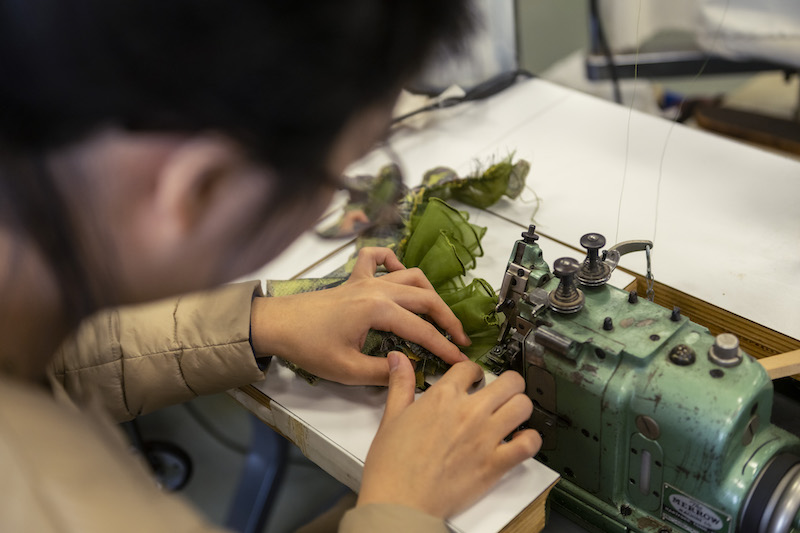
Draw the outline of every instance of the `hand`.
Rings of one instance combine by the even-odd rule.
[[[391,370],[388,397],[382,422],[368,453],[357,505],[373,503],[396,503],[418,509],[437,517],[447,518],[466,508],[490,488],[512,467],[537,453],[541,445],[541,438],[535,430],[518,431],[508,443],[502,440],[529,418],[532,411],[532,402],[524,393],[525,383],[517,372],[506,372],[482,390],[469,394],[469,390],[483,375],[482,368],[469,361],[456,364],[435,384],[414,401],[414,372],[408,359],[398,352],[391,352],[388,357]]]
[[[432,324],[416,314],[426,314],[443,328],[461,345],[469,345],[470,341],[457,318],[439,296],[419,269],[406,269],[390,249],[383,248],[365,248],[360,251],[350,278],[341,286],[325,290],[282,297],[256,298],[253,302],[251,316],[251,331],[253,347],[257,353],[279,356],[320,377],[346,384],[387,385],[389,377],[387,359],[364,355],[360,351],[370,329],[390,331],[407,340],[419,344],[451,364],[468,359],[456,345],[447,340]],[[384,265],[390,273],[379,277],[374,277],[378,265]]]

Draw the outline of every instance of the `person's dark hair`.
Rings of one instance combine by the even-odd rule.
[[[58,201],[46,178],[46,169],[36,161],[53,148],[76,142],[103,127],[115,126],[134,131],[219,132],[237,139],[252,155],[270,164],[294,191],[307,191],[321,178],[328,151],[343,125],[355,112],[391,95],[420,68],[435,47],[456,47],[470,25],[466,0],[0,0],[0,154],[30,156],[30,167],[45,177],[31,181],[0,167],[1,219],[14,209],[23,229],[32,226],[20,204],[39,207]],[[50,246],[33,230],[32,235],[54,266],[70,258],[58,257],[69,252],[69,239],[50,238]],[[75,285],[74,276],[63,274],[62,284]]]
[[[463,0],[1,0],[0,7],[0,141],[21,148],[49,147],[72,141],[99,126],[113,124],[132,129],[189,131],[210,129],[230,134],[279,171],[310,175],[322,160],[343,123],[357,110],[391,94],[418,69],[433,45],[458,42],[469,22]]]

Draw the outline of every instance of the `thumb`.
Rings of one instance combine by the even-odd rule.
[[[405,355],[399,352],[393,351],[387,355],[389,367],[389,387],[387,399],[383,417],[381,423],[383,425],[389,422],[401,414],[407,407],[413,403],[416,384],[416,380],[414,370],[411,363]]]

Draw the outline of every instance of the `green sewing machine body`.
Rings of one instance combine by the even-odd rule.
[[[800,439],[770,423],[773,387],[762,366],[735,346],[723,346],[733,337],[718,338],[680,314],[604,283],[572,285],[579,264],[573,260],[559,259],[554,279],[537,244],[533,226],[515,243],[500,294],[499,308],[506,316],[498,343],[481,362],[496,373],[510,368],[522,373],[534,404],[530,425],[542,433],[543,446],[537,458],[563,475],[550,500],[558,509],[595,531],[629,532],[732,532],[790,531],[799,505]],[[603,262],[596,254],[593,268]]]

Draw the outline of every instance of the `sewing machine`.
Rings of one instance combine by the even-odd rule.
[[[583,235],[581,244],[587,251],[586,259],[556,258],[551,271],[537,242],[534,225],[513,246],[502,284],[498,308],[506,317],[496,346],[482,361],[496,373],[510,368],[522,372],[535,407],[529,425],[542,433],[543,445],[537,459],[563,475],[550,498],[552,506],[586,526],[604,532],[666,533],[670,532],[783,533],[800,524],[800,439],[770,423],[774,388],[762,365],[740,349],[738,339],[729,333],[715,336],[674,309],[663,308],[642,296],[606,284],[622,255],[639,249],[648,253],[653,243],[630,241],[601,252],[606,240],[596,232]]]

